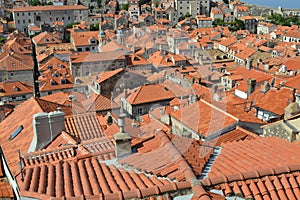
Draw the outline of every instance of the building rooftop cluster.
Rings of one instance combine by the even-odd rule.
[[[289,26],[276,25],[262,15],[278,13],[286,17],[299,15],[296,9],[253,9],[253,5],[249,5],[237,0],[226,3],[222,1],[198,0],[145,1],[135,0],[81,1],[73,0],[61,1],[39,0],[36,5],[29,5],[27,1],[0,0],[0,191],[0,199],[112,199],[145,199],[149,200],[178,199],[204,200],[213,199],[300,199],[300,27],[294,23]]]

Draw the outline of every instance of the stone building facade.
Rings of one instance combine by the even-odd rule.
[[[63,21],[65,26],[71,23],[88,19],[88,15],[89,11],[88,8],[82,5],[66,5],[64,6],[42,6],[22,7],[14,9],[12,13],[16,29],[22,31],[27,32],[29,24],[34,24],[38,26],[42,24],[48,24],[52,26],[54,22]]]
[[[210,14],[210,0],[197,0],[199,1],[193,0],[175,0],[176,9],[178,12],[179,16],[184,15],[188,13],[195,17],[197,15],[204,15],[209,16]]]

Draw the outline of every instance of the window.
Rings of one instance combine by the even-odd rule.
[[[17,135],[21,133],[21,132],[24,128],[22,125],[18,127],[10,136],[8,140],[10,141],[16,137]]]
[[[68,21],[69,20],[72,18],[68,17]]]
[[[20,91],[20,88],[15,86],[14,88],[14,92],[16,92]]]
[[[18,16],[19,16],[19,13],[15,14]]]
[[[143,114],[143,108],[138,108],[137,112],[139,113],[137,114],[141,114],[139,115]]]

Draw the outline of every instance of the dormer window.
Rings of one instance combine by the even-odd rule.
[[[46,68],[51,69],[53,69],[53,65],[51,64]]]
[[[54,80],[51,80],[50,82],[50,86],[51,84],[52,86],[57,84],[56,83]]]
[[[58,67],[62,69],[63,69],[65,68],[66,67],[60,64],[58,64]]]
[[[16,92],[20,91],[20,88],[16,86],[14,86],[13,90],[14,88],[14,92]]]
[[[90,41],[90,44],[97,44],[97,40],[93,39],[90,39],[89,43]]]
[[[66,79],[61,79],[61,84],[67,84],[67,83]]]

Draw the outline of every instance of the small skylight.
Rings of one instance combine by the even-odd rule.
[[[18,127],[10,136],[8,140],[10,141],[14,139],[19,133],[22,133],[20,132],[24,129],[23,125],[22,125]]]

